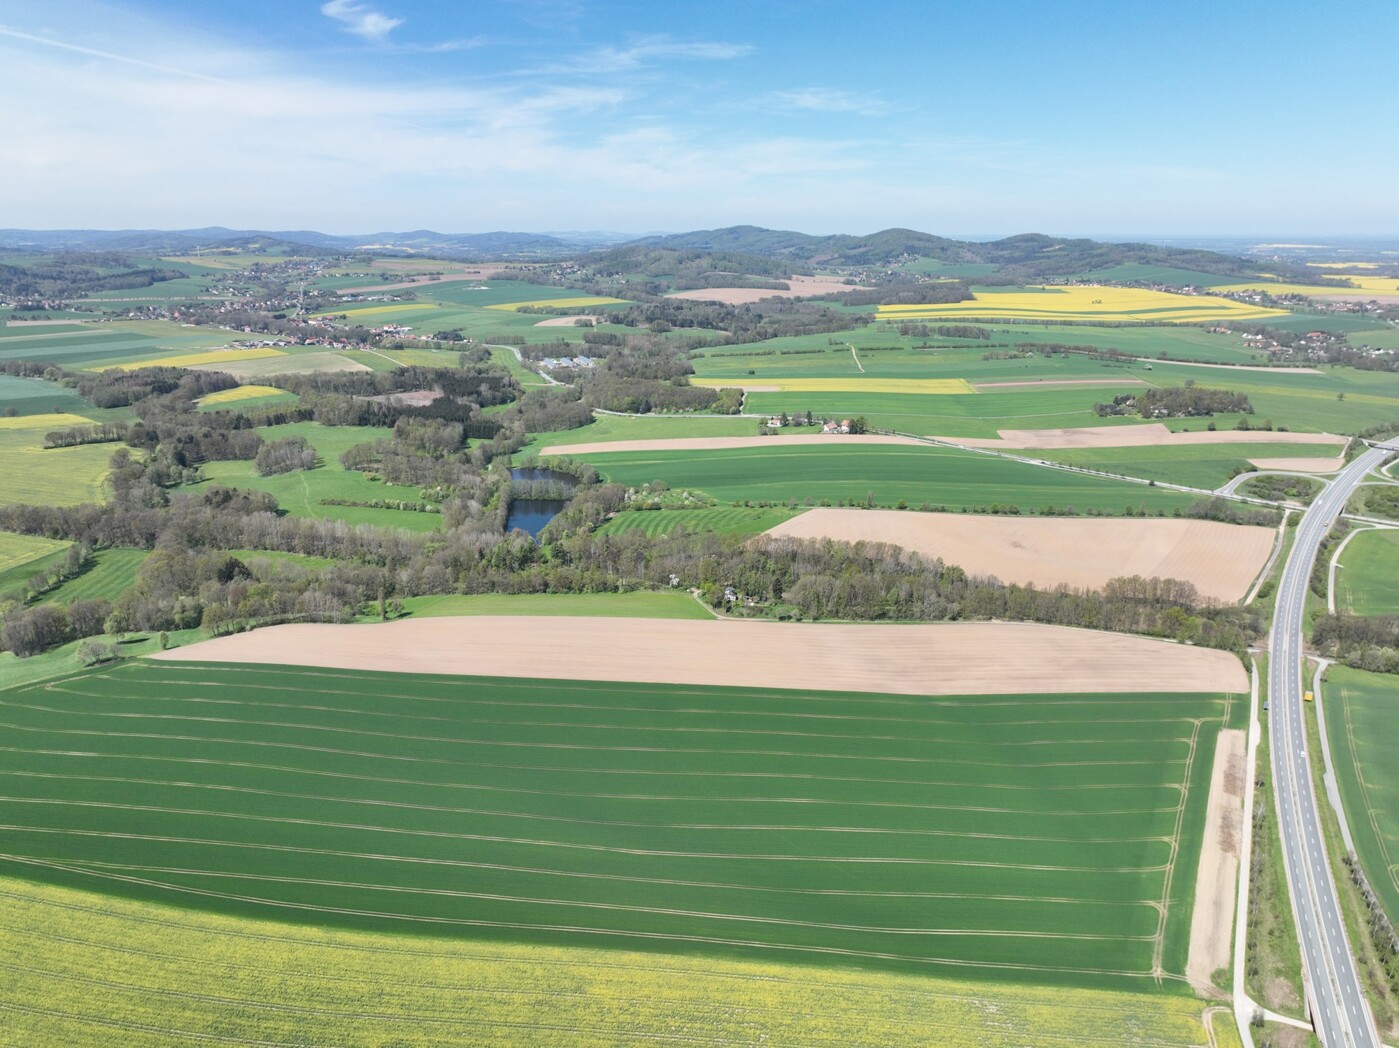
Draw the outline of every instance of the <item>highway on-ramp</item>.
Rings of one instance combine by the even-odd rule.
[[[1311,572],[1321,543],[1355,489],[1394,449],[1381,446],[1366,450],[1337,475],[1313,503],[1298,524],[1294,545],[1283,570],[1271,635],[1269,672],[1270,734],[1274,792],[1288,883],[1298,930],[1313,1019],[1320,1041],[1329,1048],[1380,1048],[1381,1042],[1364,993],[1342,920],[1338,896],[1324,844],[1307,753],[1303,703],[1302,629]]]

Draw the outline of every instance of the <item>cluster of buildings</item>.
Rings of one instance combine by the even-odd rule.
[[[550,357],[541,359],[538,364],[542,369],[553,370],[557,368],[591,368],[596,366],[595,360],[589,356],[580,355],[575,357]]]

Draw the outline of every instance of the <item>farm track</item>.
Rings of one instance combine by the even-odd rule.
[[[472,937],[848,961],[885,969],[999,972],[1001,978],[1124,986],[1176,979],[1184,926],[1171,870],[1201,800],[1192,784],[1191,746],[1224,709],[1222,696],[926,699],[642,686],[417,678],[162,663],[129,666],[11,692],[3,712],[12,745],[0,749],[6,869],[53,881],[244,915],[272,914],[357,927],[397,927],[427,935],[469,930]],[[690,746],[685,739],[731,734],[729,747]],[[515,753],[551,756],[542,763],[507,759]],[[92,716],[136,729],[106,731]]]

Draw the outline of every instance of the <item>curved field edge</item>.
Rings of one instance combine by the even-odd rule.
[[[144,1048],[200,1042],[427,1046],[470,1043],[576,1046],[655,1042],[732,1044],[1015,1046],[1027,1044],[1206,1046],[1202,1003],[1182,996],[1039,987],[609,951],[455,942],[294,926],[194,912],[0,877],[0,1003],[8,1039],[37,1048],[122,1045]]]

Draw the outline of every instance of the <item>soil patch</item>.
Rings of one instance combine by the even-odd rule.
[[[1329,473],[1339,471],[1345,464],[1345,457],[1341,455],[1332,458],[1249,458],[1249,462],[1260,470],[1272,470],[1289,472]]]
[[[1228,653],[1131,636],[1035,624],[961,623],[926,625],[791,624],[732,620],[702,621],[572,617],[485,616],[465,618],[412,619],[364,625],[292,624],[223,637],[158,654],[159,659],[308,666],[437,674],[759,687],[928,695],[1154,692],[1245,692],[1249,681],[1240,661]]]
[[[844,293],[857,290],[855,286],[831,279],[807,276],[795,276],[783,279],[791,290],[778,290],[755,288],[703,288],[672,293],[666,297],[731,304],[746,304],[756,302],[764,298],[795,298],[837,293]]]
[[[1186,975],[1192,987],[1203,996],[1218,996],[1219,992],[1212,984],[1212,972],[1229,965],[1242,827],[1242,810],[1245,776],[1246,732],[1232,729],[1221,731],[1217,738],[1206,819],[1195,892]]]
[[[1147,424],[1079,428],[1024,430],[1006,429],[998,430],[999,438],[976,438],[942,437],[938,439],[975,447],[1008,449],[1051,450],[1123,447],[1162,447],[1228,443],[1298,443],[1343,446],[1347,438],[1328,434],[1283,432],[1256,430],[1233,430],[1173,432],[1160,422]]]
[[[1002,582],[1098,589],[1113,577],[1128,576],[1175,578],[1192,582],[1203,596],[1230,603],[1241,601],[1272,552],[1275,530],[1202,520],[1173,519],[1016,517],[817,507],[770,529],[766,535],[891,543],[962,568],[969,574],[996,576]]]
[[[571,315],[554,317],[537,322],[534,326],[539,327],[570,327],[577,326],[576,321],[587,320],[595,324],[605,323],[605,318],[598,315]]]
[[[920,441],[909,438],[890,435],[870,435],[803,434],[785,436],[658,438],[651,439],[612,441],[550,446],[540,449],[539,455],[571,455],[595,453],[646,451],[722,450],[755,447],[780,448],[799,445],[823,445],[837,447],[868,445],[926,445]]]

